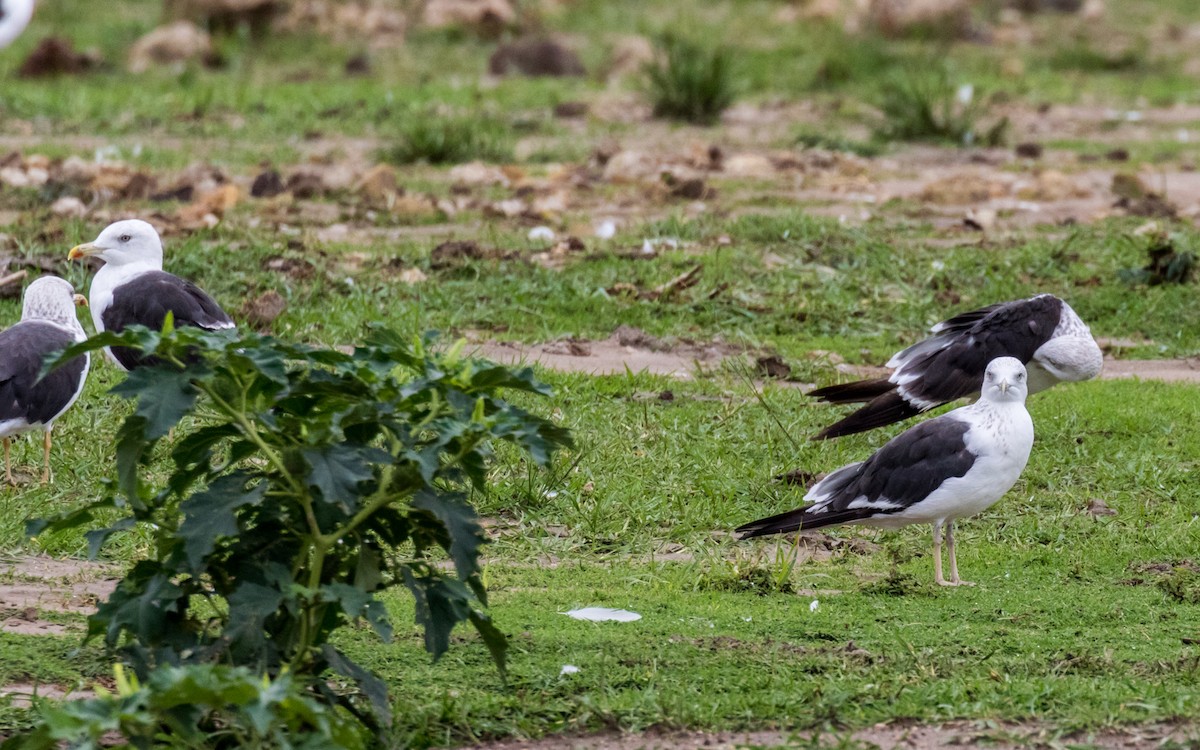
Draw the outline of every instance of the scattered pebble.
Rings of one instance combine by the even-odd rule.
[[[427,276],[420,268],[410,267],[400,272],[399,276],[399,280],[403,283],[411,285],[417,284],[427,280]]]
[[[82,217],[87,213],[87,207],[79,198],[72,196],[63,196],[54,202],[51,207],[51,212],[57,215],[77,218]]]

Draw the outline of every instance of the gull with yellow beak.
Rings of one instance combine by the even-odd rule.
[[[175,326],[194,326],[210,330],[233,328],[234,323],[221,307],[206,293],[193,283],[163,271],[163,247],[158,233],[149,223],[139,220],[121,220],[106,227],[95,240],[72,248],[68,257],[73,260],[96,257],[106,262],[96,274],[89,289],[89,301],[93,321],[98,332],[107,331],[119,332],[131,325],[142,325],[155,330],[161,330],[168,312],[172,313]],[[125,371],[153,363],[154,358],[145,358],[127,347],[106,348],[109,357]]]
[[[999,357],[986,365],[980,401],[921,423],[895,437],[867,460],[837,469],[813,486],[803,498],[813,504],[743,525],[737,530],[745,538],[846,524],[861,524],[895,529],[913,523],[932,523],[936,583],[949,586],[971,585],[959,577],[953,532],[954,521],[982,512],[1000,499],[1016,482],[1029,459],[1034,437],[1032,421],[1025,407],[1028,385],[1026,367],[1015,357]],[[943,527],[949,556],[950,580],[944,579],[941,552]]]
[[[73,404],[83,390],[91,359],[85,354],[74,358],[43,377],[39,377],[46,357],[85,339],[86,335],[76,315],[75,305],[87,303],[63,278],[44,276],[31,283],[25,291],[21,321],[0,333],[0,434],[3,444],[6,482],[13,484],[10,456],[10,437],[39,428],[44,432],[43,484],[50,480],[51,431],[55,420]]]

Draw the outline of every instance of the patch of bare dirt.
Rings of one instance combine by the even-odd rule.
[[[229,208],[250,200],[258,210],[248,221],[253,227],[268,222],[289,233],[309,229],[320,242],[371,244],[409,238],[444,238],[481,242],[486,225],[472,218],[476,212],[522,228],[545,224],[559,236],[575,235],[594,251],[593,217],[607,217],[623,228],[675,214],[696,215],[718,209],[732,216],[773,211],[772,206],[804,205],[813,213],[859,222],[880,216],[919,218],[957,236],[995,235],[1037,225],[1090,222],[1112,215],[1174,215],[1185,220],[1200,218],[1200,175],[1191,159],[1181,156],[1152,170],[1132,164],[1115,147],[1104,157],[1044,147],[1039,140],[1105,137],[1123,144],[1149,139],[1200,139],[1200,106],[1117,112],[1091,107],[1018,108],[1005,113],[1018,124],[1013,135],[1019,149],[962,149],[904,146],[875,159],[817,148],[777,147],[789,142],[798,122],[818,127],[829,113],[811,103],[738,104],[724,114],[719,134],[680,131],[675,125],[636,117],[637,128],[594,145],[592,156],[575,163],[489,167],[462,165],[449,171],[417,166],[401,175],[375,160],[382,140],[316,133],[302,142],[300,164],[247,169],[213,184],[197,180],[192,167],[183,173],[137,170],[100,154],[136,152],[137,143],[128,139],[64,136],[59,144],[97,158],[95,165],[79,155],[62,160],[31,152],[44,142],[33,123],[16,122],[0,140],[0,152],[11,150],[20,163],[4,166],[0,182],[27,187],[62,183],[79,199],[58,210],[97,223],[138,213],[166,230],[186,231],[223,221]],[[1155,200],[1122,198],[1113,185],[1136,170]],[[159,146],[202,154],[215,140],[160,138]],[[408,181],[450,182],[451,195],[406,193]],[[516,146],[517,155],[553,145],[532,134]],[[585,104],[597,119],[606,119],[603,95]],[[613,105],[623,118],[638,107],[623,98]],[[151,205],[132,209],[116,199],[149,200]],[[195,201],[174,209],[152,199]]]
[[[1168,382],[1177,382],[1200,383],[1200,359],[1196,358],[1164,360],[1122,360],[1106,358],[1100,377],[1106,379],[1136,378]]]
[[[95,698],[96,694],[90,690],[69,689],[62,686],[51,684],[15,683],[0,687],[0,697],[8,699],[8,705],[20,708],[26,708],[32,705],[35,700],[48,700],[56,702],[70,700]]]
[[[510,342],[483,342],[476,345],[475,354],[506,364],[537,363],[555,370],[599,375],[624,373],[626,369],[688,379],[697,371],[715,367],[726,358],[740,352],[737,347],[720,341],[704,343],[686,342],[666,343],[639,330],[623,326],[605,340],[584,342],[575,340],[526,345]]]
[[[0,630],[24,634],[59,635],[71,632],[69,627],[42,619],[41,614],[48,613],[89,614],[95,610],[97,602],[107,597],[115,587],[118,571],[111,566],[81,560],[57,559],[41,556],[22,556],[0,562]]]
[[[1168,742],[1194,742],[1200,735],[1200,727],[1193,725],[1155,725],[1109,729],[1092,732],[1076,732],[1064,737],[1052,726],[1041,722],[1007,723],[997,726],[992,723],[960,721],[934,725],[884,724],[843,734],[811,731],[699,732],[648,731],[644,733],[609,732],[595,735],[554,736],[538,740],[508,740],[472,745],[479,750],[701,750],[733,750],[746,747],[780,748],[797,746],[797,740],[807,746],[807,740],[817,735],[824,746],[841,746],[847,737],[857,743],[868,743],[884,750],[933,750],[954,746],[984,746],[998,750],[1016,750],[1033,746],[1057,747],[1082,743],[1097,748],[1130,750],[1159,748]]]
[[[722,342],[699,343],[691,342],[665,343],[636,329],[622,327],[605,340],[595,341],[573,339],[534,344],[488,341],[475,344],[474,354],[506,364],[536,363],[553,370],[601,375],[623,373],[627,370],[690,379],[696,372],[715,369],[724,359],[744,353],[738,347]],[[1100,377],[1104,379],[1137,378],[1170,382],[1200,383],[1200,358],[1161,360],[1124,360],[1107,357]],[[864,377],[876,377],[887,372],[881,368],[840,365],[839,370]]]

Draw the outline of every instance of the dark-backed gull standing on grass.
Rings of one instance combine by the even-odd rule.
[[[173,313],[174,326],[194,326],[210,330],[233,328],[234,323],[221,307],[206,293],[193,283],[163,271],[163,247],[158,233],[149,223],[139,220],[123,220],[111,224],[102,231],[95,241],[79,245],[69,251],[72,260],[95,256],[106,262],[96,274],[89,289],[89,299],[93,321],[97,330],[119,332],[131,325],[141,325],[161,331],[167,312]],[[144,358],[127,347],[105,348],[111,359],[125,371],[153,363],[154,358]]]
[[[1095,377],[1101,370],[1103,355],[1088,327],[1066,302],[1050,294],[1002,303],[958,315],[931,328],[934,335],[894,355],[886,366],[895,369],[889,377],[828,386],[807,394],[829,403],[867,403],[856,411],[817,434],[814,439],[834,438],[896,423],[933,408],[979,394],[985,368],[992,359],[1005,356],[1015,357],[1028,367],[1029,393],[1036,393],[1064,381],[1081,381]]]
[[[51,431],[55,420],[73,404],[83,390],[90,363],[88,354],[79,356],[39,379],[45,357],[87,338],[75,312],[75,304],[86,304],[66,280],[46,275],[32,282],[25,291],[21,321],[0,333],[0,434],[3,438],[6,482],[13,483],[10,458],[10,437],[37,428],[44,430],[44,454],[42,483],[50,480]]]
[[[932,523],[936,582],[942,585],[970,585],[959,577],[952,526],[957,519],[977,514],[998,501],[1016,482],[1028,461],[1034,437],[1032,421],[1024,405],[1028,387],[1026,368],[1014,357],[1001,357],[987,364],[980,401],[918,424],[891,440],[867,460],[835,470],[811,488],[803,498],[813,504],[746,524],[736,529],[745,538],[841,524],[861,524],[892,528],[918,523]],[[944,579],[941,556],[943,526],[950,563],[950,580]]]
[[[21,34],[32,18],[34,7],[34,0],[0,0],[0,49],[7,47]]]

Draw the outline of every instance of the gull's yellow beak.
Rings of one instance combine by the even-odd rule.
[[[73,301],[77,307],[89,307],[87,299],[84,295],[80,294],[73,294]]]
[[[84,243],[74,247],[68,252],[68,260],[77,260],[93,256],[98,254],[103,251],[95,247],[93,243]]]
[[[1006,394],[1010,387],[1010,383],[1006,380],[1002,380],[997,384],[1002,394]]]

